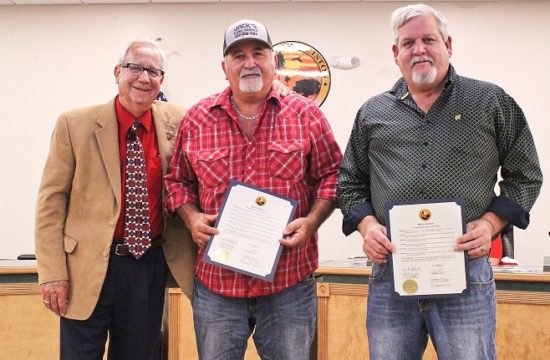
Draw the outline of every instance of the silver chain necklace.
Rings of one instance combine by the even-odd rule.
[[[236,106],[233,100],[233,96],[232,98],[231,96],[230,101],[233,108],[236,112],[239,117],[243,120],[252,121],[257,120],[259,116],[259,114],[254,115],[252,116],[248,116],[241,113]]]

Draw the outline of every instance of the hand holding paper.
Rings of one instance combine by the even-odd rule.
[[[296,202],[242,183],[232,181],[226,193],[222,209],[217,219],[216,226],[219,230],[218,234],[212,237],[207,246],[204,258],[205,262],[213,264],[268,281],[273,281],[274,275],[282,249],[279,242],[288,223],[293,216],[295,210]],[[302,235],[301,226],[298,226],[295,233],[298,238]],[[295,225],[300,225],[299,220]]]
[[[185,223],[190,233],[193,240],[199,248],[203,248],[211,237],[219,233],[218,229],[212,226],[216,220],[217,215],[211,215],[200,212],[196,205],[187,202],[178,209],[178,213]]]
[[[389,235],[398,250],[391,258],[393,271],[394,291],[401,296],[428,297],[457,294],[461,293],[468,287],[466,272],[466,266],[467,258],[464,253],[455,249],[457,240],[464,232],[464,200],[460,198],[450,199],[428,200],[400,202],[386,202],[386,210]]]
[[[471,259],[483,256],[490,252],[492,236],[494,230],[491,224],[486,220],[482,219],[478,219],[467,224],[467,231],[465,234],[458,237],[456,249],[458,251],[468,251],[468,255]]]
[[[280,243],[288,247],[297,247],[304,246],[307,241],[311,238],[321,225],[330,215],[336,206],[335,202],[324,199],[315,199],[306,217],[296,219],[289,224],[287,226],[284,231],[285,238]]]
[[[284,237],[283,239],[279,241],[282,245],[289,247],[299,247],[304,246],[307,240],[311,238],[316,229],[312,223],[306,218],[302,217],[294,220],[288,224],[283,233]]]
[[[359,223],[357,227],[363,238],[363,250],[369,259],[376,263],[382,264],[387,262],[389,252],[395,252],[396,248],[394,244],[391,243],[387,236],[387,231],[385,227],[379,223],[374,216],[367,216]]]

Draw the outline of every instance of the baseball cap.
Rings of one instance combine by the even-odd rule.
[[[227,29],[224,36],[223,55],[225,56],[229,51],[231,47],[244,40],[254,40],[262,43],[271,49],[272,47],[272,43],[266,27],[262,24],[256,21],[247,19],[243,19],[232,24]]]

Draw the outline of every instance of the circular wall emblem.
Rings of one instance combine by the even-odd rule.
[[[294,91],[313,101],[320,107],[328,95],[330,88],[330,73],[329,66],[324,57],[313,47],[305,43],[297,41],[287,41],[278,43],[273,46],[277,61],[276,68],[276,75],[278,80]]]

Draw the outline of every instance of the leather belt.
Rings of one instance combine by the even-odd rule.
[[[112,243],[111,248],[111,249],[115,255],[122,256],[126,256],[131,255],[128,249],[128,246],[124,244],[120,241],[117,239]],[[159,236],[152,240],[150,248],[148,250],[161,246],[165,241],[165,239],[160,236]]]

